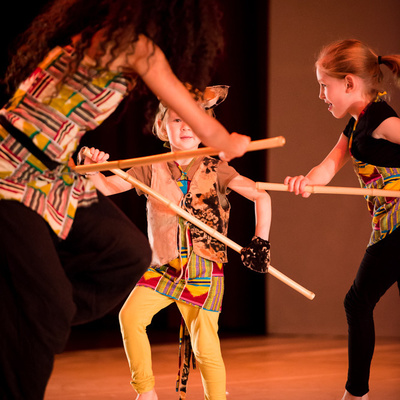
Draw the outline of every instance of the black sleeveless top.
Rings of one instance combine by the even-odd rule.
[[[360,115],[354,132],[355,119],[351,118],[343,132],[346,137],[350,138],[353,131],[351,150],[352,156],[359,160],[373,165],[387,167],[400,167],[400,146],[384,139],[377,139],[372,137],[373,131],[386,119],[392,117],[398,117],[397,113],[384,101],[371,102],[363,111]]]

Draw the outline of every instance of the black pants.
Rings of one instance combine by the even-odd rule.
[[[99,202],[87,208],[79,208],[71,232],[65,241],[60,241],[49,228],[43,218],[18,202],[1,200],[0,207],[0,400],[42,400],[53,367],[54,355],[62,351],[68,338],[71,325],[87,322],[103,316],[124,300],[149,265],[151,253],[146,236],[108,199],[99,193]]]
[[[354,282],[345,299],[345,307],[348,325],[348,354],[349,362],[348,377],[346,385],[348,392],[354,396],[362,396],[369,391],[369,383],[370,368],[375,345],[375,332],[373,316],[373,310],[380,299],[389,288],[396,282],[400,283],[400,227],[384,239],[377,243],[367,248]]]

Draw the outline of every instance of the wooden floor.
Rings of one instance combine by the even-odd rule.
[[[227,400],[340,400],[346,376],[347,358],[347,349],[346,338],[306,337],[257,337],[222,338],[222,349],[227,371]],[[109,348],[71,351],[67,351],[57,357],[53,374],[49,383],[45,400],[73,400],[77,399],[98,400],[116,399],[121,400],[135,399],[135,394],[129,383],[129,374],[126,360],[122,347],[117,346]],[[373,362],[370,396],[371,400],[400,400],[400,339],[378,339]],[[177,367],[177,343],[153,344],[153,361],[159,400],[178,399],[174,389]],[[203,395],[199,371],[191,371],[188,389],[188,400],[201,400]]]

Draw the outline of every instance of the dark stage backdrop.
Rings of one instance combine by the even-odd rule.
[[[226,48],[211,84],[225,84],[231,87],[227,100],[216,109],[217,118],[231,131],[247,134],[254,140],[267,137],[266,124],[267,28],[267,1],[247,2],[245,8],[241,2],[221,1],[224,14],[223,20],[226,40]],[[237,253],[229,249],[229,262],[225,267],[226,286],[220,325],[221,335],[233,333],[264,334],[266,329],[265,314],[265,294],[266,280],[264,276],[250,271],[244,268]],[[96,130],[85,135],[82,144],[97,147],[111,154],[111,160],[154,154],[164,152],[161,142],[150,133],[143,133],[143,106],[137,101],[121,107]],[[229,197],[232,205],[229,237],[243,246],[250,241],[254,233],[254,207],[252,202],[232,192]],[[47,1],[26,2],[27,11],[23,16],[18,13],[18,25],[12,26],[1,24],[0,29],[2,43],[1,62],[1,71],[2,75],[8,62],[8,50],[12,51],[14,37],[27,26],[30,20]],[[116,204],[144,231],[146,230],[145,209],[145,199],[137,196],[135,190],[112,197]],[[261,151],[251,153],[230,163],[241,173],[254,180],[265,180],[266,152]],[[155,318],[152,330],[176,332],[179,316],[176,307],[170,307]],[[91,326],[97,329],[104,327],[115,329],[117,309],[111,315]],[[7,14],[11,17],[17,13],[18,2],[8,4]]]

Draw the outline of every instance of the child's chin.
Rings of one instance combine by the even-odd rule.
[[[335,112],[333,112],[331,111],[332,116],[337,119],[341,119],[345,117],[346,115],[346,113],[342,115],[343,114],[339,114]]]

